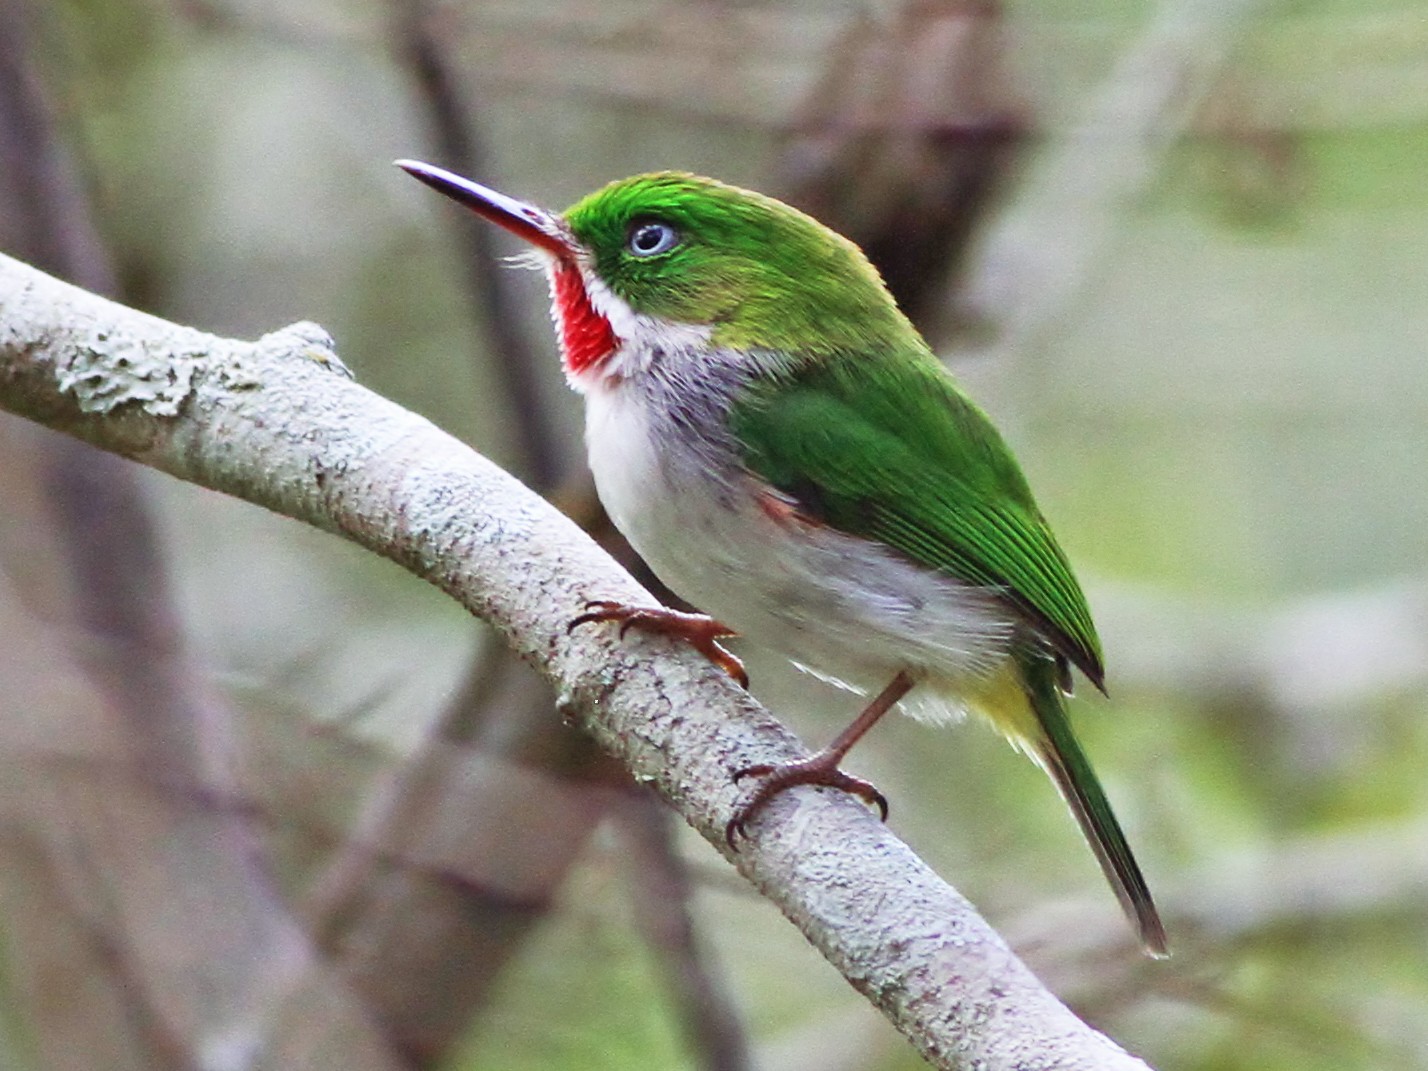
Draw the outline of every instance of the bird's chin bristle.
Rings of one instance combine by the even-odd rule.
[[[531,249],[503,257],[503,261],[507,266],[515,269],[543,271],[547,268],[551,260],[550,256],[536,249]]]

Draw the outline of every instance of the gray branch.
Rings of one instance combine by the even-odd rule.
[[[589,599],[648,600],[650,596],[567,519],[507,474],[425,420],[351,382],[321,329],[300,323],[248,344],[217,338],[121,307],[0,256],[0,407],[191,482],[228,493],[351,539],[432,583],[494,626],[555,687],[559,709],[653,788],[795,923],[822,954],[939,1068],[1145,1071],[1146,1065],[1085,1025],[1047,991],[961,895],[941,880],[860,803],[837,792],[801,791],[778,798],[736,853],[725,846],[722,833],[740,793],[729,772],[745,765],[797,758],[804,750],[766,711],[699,656],[669,640],[632,636],[622,643],[608,627],[566,632],[566,624]]]

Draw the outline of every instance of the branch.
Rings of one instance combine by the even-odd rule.
[[[559,709],[667,800],[800,928],[812,943],[939,1068],[1131,1070],[1147,1066],[1086,1026],[1045,989],[975,911],[858,802],[838,792],[792,792],[774,802],[736,853],[723,844],[723,830],[740,795],[730,771],[755,762],[779,762],[804,755],[791,735],[716,669],[675,642],[650,636],[618,641],[612,629],[586,628],[568,636],[565,624],[592,598],[639,601],[650,597],[568,520],[504,472],[424,420],[349,381],[322,331],[309,323],[289,327],[250,344],[217,338],[112,304],[0,256],[0,406],[189,481],[239,497],[353,540],[433,583],[496,628],[555,687]]]

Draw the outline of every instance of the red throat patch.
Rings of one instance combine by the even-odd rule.
[[[575,264],[562,260],[552,268],[553,305],[560,336],[563,360],[568,373],[577,376],[608,358],[616,350],[619,341],[606,317],[596,310],[590,300],[579,269]]]

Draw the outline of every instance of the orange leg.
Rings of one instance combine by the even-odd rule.
[[[746,826],[777,794],[796,785],[819,785],[833,787],[854,794],[878,808],[883,819],[887,819],[888,803],[882,793],[869,782],[852,776],[839,769],[839,764],[855,743],[914,686],[915,680],[907,671],[901,671],[828,746],[806,759],[778,765],[761,764],[739,770],[733,777],[736,782],[746,777],[761,777],[765,778],[750,799],[737,808],[726,828],[726,841],[735,848],[737,836],[747,835]]]
[[[587,623],[612,621],[619,622],[621,637],[631,628],[677,638],[689,644],[745,688],[749,685],[748,673],[741,661],[718,642],[720,638],[736,635],[733,631],[706,615],[687,613],[663,607],[638,607],[611,601],[592,601],[586,604],[586,610],[568,624],[567,632]]]

